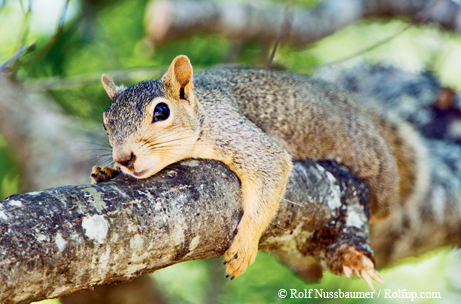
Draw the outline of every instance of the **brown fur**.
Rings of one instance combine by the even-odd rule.
[[[225,254],[228,275],[239,276],[256,257],[259,239],[277,210],[284,193],[291,165],[291,159],[330,159],[348,167],[351,172],[366,182],[370,189],[372,218],[382,218],[388,215],[394,205],[412,196],[412,192],[422,186],[419,169],[417,140],[407,140],[406,136],[417,136],[404,130],[403,124],[388,121],[370,113],[333,85],[294,74],[254,69],[232,68],[203,72],[195,75],[193,80],[192,66],[186,56],[177,56],[162,80],[142,82],[121,92],[108,78],[103,78],[104,87],[114,103],[103,115],[113,150],[114,159],[125,173],[141,178],[151,176],[168,165],[185,158],[202,158],[222,161],[238,176],[242,184],[243,206],[244,213],[232,244]],[[171,111],[170,117],[164,121],[152,122],[154,108],[160,103],[166,103]],[[128,166],[121,163],[131,156],[137,156]]]

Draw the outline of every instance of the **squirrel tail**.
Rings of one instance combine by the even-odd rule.
[[[386,117],[386,119],[376,118],[380,120],[377,125],[379,126],[381,132],[391,148],[396,161],[400,178],[399,191],[400,204],[412,204],[417,202],[424,198],[429,188],[430,180],[430,172],[427,158],[428,156],[428,150],[422,139],[409,123],[402,121],[398,121],[394,118]]]

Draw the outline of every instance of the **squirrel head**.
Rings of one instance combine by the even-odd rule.
[[[192,79],[193,71],[189,59],[185,56],[178,56],[172,62],[167,72],[161,79],[144,81],[127,88],[117,87],[109,76],[103,74],[102,79],[103,85],[112,102],[111,106],[104,112],[104,125],[109,137],[110,143],[113,149],[113,160],[126,173],[138,178],[146,178],[156,173],[167,166],[188,157],[198,137],[200,125],[200,118],[198,114],[198,105],[194,96]]]

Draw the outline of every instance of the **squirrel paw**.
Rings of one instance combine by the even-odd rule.
[[[225,253],[224,265],[226,263],[226,278],[231,277],[230,279],[232,280],[236,278],[243,273],[244,273],[248,266],[253,263],[256,257],[258,249],[258,241],[254,241],[249,238],[240,237],[240,231],[234,238],[233,243]]]
[[[374,264],[372,260],[368,257],[363,252],[352,245],[346,245],[341,248],[339,254],[341,255],[342,263],[342,270],[346,277],[348,278],[352,277],[354,273],[359,277],[362,277],[373,292],[376,294],[376,292],[372,284],[371,278],[383,285],[384,281],[377,271],[374,268]]]
[[[108,167],[104,167],[94,166],[92,169],[91,176],[92,180],[92,184],[94,184],[106,181],[113,178],[119,174],[119,171],[116,169]]]

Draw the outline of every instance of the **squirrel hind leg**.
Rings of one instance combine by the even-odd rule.
[[[98,183],[107,181],[113,178],[119,174],[119,169],[117,168],[105,167],[93,166],[91,174],[92,184],[96,184]]]

